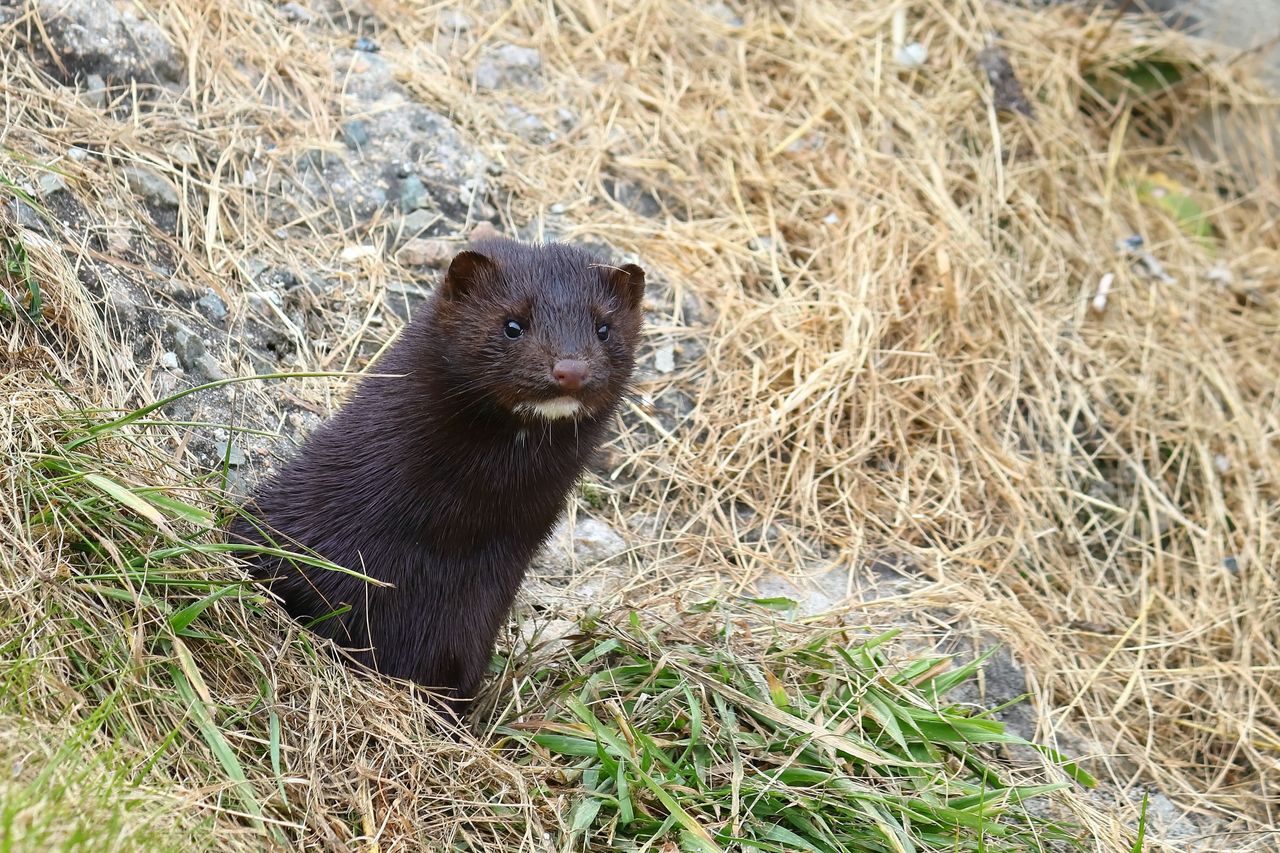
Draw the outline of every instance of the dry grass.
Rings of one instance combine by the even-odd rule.
[[[1007,640],[1026,664],[1047,738],[1096,751],[1089,767],[1124,791],[1151,782],[1186,807],[1240,821],[1240,834],[1203,849],[1274,845],[1280,741],[1280,187],[1187,152],[1177,141],[1201,107],[1265,103],[1234,67],[1200,63],[1187,40],[1142,23],[1065,8],[1034,14],[995,3],[742,3],[734,25],[690,2],[571,0],[469,9],[478,24],[442,54],[431,51],[439,7],[371,1],[364,20],[417,98],[457,119],[503,168],[504,214],[513,228],[564,204],[579,230],[635,253],[668,289],[653,336],[676,343],[678,372],[647,383],[660,415],[678,391],[692,397],[692,413],[655,431],[652,414],[633,410],[615,447],[621,473],[608,502],[621,521],[641,513],[665,519],[631,591],[639,602],[672,590],[745,589],[761,572],[790,571],[830,558],[860,563],[884,549],[909,553],[932,582],[894,607],[949,606]],[[301,349],[305,368],[357,368],[395,325],[375,323],[378,288],[400,271],[381,257],[344,265],[341,246],[390,240],[384,219],[338,232],[324,199],[302,199],[286,174],[298,151],[331,139],[344,107],[326,55],[349,38],[320,25],[303,30],[259,3],[151,4],[150,14],[189,58],[188,93],[110,116],[43,77],[13,43],[36,29],[28,16],[3,34],[4,147],[46,163],[73,145],[94,146],[102,160],[66,165],[105,242],[128,228],[152,241],[174,278],[219,289],[238,305],[250,256],[306,267],[350,283],[352,307]],[[473,812],[429,794],[470,772],[475,790],[504,791],[514,809],[530,809],[526,777],[482,752],[440,746],[440,762],[416,759],[426,742],[422,712],[409,699],[310,663],[304,638],[260,646],[257,637],[208,661],[261,661],[266,679],[209,662],[211,688],[225,708],[250,708],[261,679],[304,711],[281,728],[307,773],[304,823],[316,844],[374,788],[402,793],[378,821],[483,835]],[[39,336],[14,323],[3,385],[5,460],[58,445],[57,408],[125,405],[151,393],[135,366],[115,359],[88,311],[65,306]],[[6,620],[35,632],[53,599],[69,618],[100,625],[105,602],[124,620],[130,606],[69,595],[56,584],[60,537],[27,531],[18,465],[0,474]],[[506,96],[476,95],[467,78],[488,45],[505,39],[539,48],[544,86],[508,96],[552,127],[565,106],[576,118],[556,142],[536,145],[502,129]],[[169,237],[150,237],[118,174],[127,162],[152,163],[186,190]],[[49,721],[86,705],[58,689],[69,651],[38,630],[24,714]],[[996,113],[974,60],[996,30],[1036,107],[1034,120]],[[1110,101],[1098,90],[1137,59],[1157,53],[1195,69],[1168,92]],[[1135,188],[1161,172],[1196,196],[1215,236],[1202,240]],[[896,68],[891,39],[894,6],[905,8],[909,37],[929,47],[925,68]],[[111,472],[141,485],[161,476],[153,448],[119,447]],[[129,679],[152,679],[141,622],[112,640]],[[1136,232],[1175,280],[1162,282],[1121,258],[1113,243]],[[665,209],[648,219],[611,200],[605,185],[618,179],[654,193]],[[264,223],[273,197],[298,206],[297,223],[283,242]],[[178,701],[138,712],[160,739],[187,711]],[[163,759],[174,785],[208,776],[177,752]],[[1087,310],[1100,277],[1116,275],[1105,314]],[[217,795],[192,789],[181,800],[194,815]],[[218,605],[219,629],[234,632],[244,613]],[[47,370],[71,385],[72,398],[51,396]],[[309,379],[294,390],[320,402],[327,386]],[[91,244],[75,238],[62,251],[72,261]],[[1230,286],[1207,274],[1219,264],[1233,273]],[[49,304],[78,306],[71,286]],[[54,269],[40,280],[74,282]]]

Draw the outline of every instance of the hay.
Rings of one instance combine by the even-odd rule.
[[[1273,103],[1236,68],[1203,60],[1200,47],[1149,22],[1062,6],[1035,13],[991,2],[743,4],[712,9],[681,0],[516,2],[509,9],[469,8],[477,24],[451,45],[441,40],[436,7],[376,1],[363,18],[418,99],[456,118],[501,166],[502,210],[511,230],[564,204],[578,225],[567,236],[597,236],[640,257],[664,290],[652,339],[675,344],[677,372],[647,381],[657,414],[636,407],[615,447],[620,473],[609,503],[621,524],[641,515],[664,518],[631,594],[661,600],[673,589],[741,591],[764,572],[790,572],[829,559],[861,564],[885,549],[909,555],[933,583],[898,606],[949,604],[1008,641],[1027,666],[1047,739],[1096,752],[1091,768],[1124,792],[1152,783],[1186,808],[1243,822],[1233,845],[1273,843],[1280,749],[1280,445],[1280,188],[1176,144],[1201,108]],[[357,271],[340,262],[332,209],[268,178],[254,191],[239,180],[248,168],[281,175],[300,149],[329,142],[341,115],[340,85],[324,58],[347,38],[318,24],[302,34],[265,5],[242,0],[218,5],[153,4],[149,14],[189,56],[189,94],[114,118],[47,79],[14,45],[38,31],[30,11],[4,31],[5,147],[48,161],[73,144],[98,146],[103,163],[72,166],[76,193],[99,223],[148,222],[124,191],[120,165],[149,162],[185,190],[164,246],[172,277],[241,298],[250,256],[307,266],[351,283],[355,306],[302,351],[307,368],[357,368],[392,330],[369,322],[391,262],[374,257]],[[284,694],[308,695],[312,716],[297,721],[318,827],[354,795],[333,768],[384,767],[400,791],[420,792],[456,784],[452,753],[416,765],[422,713],[403,697],[273,654],[269,681]],[[5,378],[7,455],[49,445],[47,385],[35,370]],[[534,45],[542,54],[541,88],[477,96],[467,75],[497,41]],[[977,58],[994,32],[1035,107],[1034,119],[996,112]],[[1157,55],[1189,71],[1169,90],[1114,99],[1126,70]],[[507,99],[555,128],[561,108],[573,117],[555,142],[534,144],[503,127]],[[1202,217],[1182,223],[1139,185],[1166,177],[1197,201]],[[929,55],[920,69],[894,65],[894,8]],[[409,808],[397,826],[462,826],[464,810],[437,803]],[[139,385],[133,376],[81,386],[86,403],[122,406]],[[1137,233],[1173,280],[1163,281],[1121,256],[1114,243]],[[519,790],[510,769],[472,751],[467,760],[489,789]],[[282,243],[264,226],[270,203],[296,204],[298,225]],[[662,212],[648,218],[615,200],[618,182],[653,195]],[[29,576],[43,560],[28,542],[3,569],[9,578]],[[341,240],[383,245],[387,224],[352,225]],[[1104,314],[1088,311],[1101,277],[1115,275]],[[364,725],[387,730],[391,746],[371,757]],[[296,391],[326,406],[330,386],[307,380]],[[211,688],[225,697],[247,689],[231,670]],[[71,326],[84,351],[107,348],[82,325]],[[680,392],[692,402],[687,416],[662,420]],[[7,505],[5,530],[22,530],[23,508]],[[35,704],[31,714],[55,720],[61,706]],[[73,347],[57,357],[89,364]]]

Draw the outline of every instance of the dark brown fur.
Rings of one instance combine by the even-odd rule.
[[[355,658],[388,675],[409,679],[462,700],[472,696],[480,683],[499,631],[533,554],[547,538],[629,383],[640,329],[644,272],[632,265],[619,269],[603,265],[580,249],[564,245],[528,246],[504,240],[483,241],[455,258],[438,292],[372,370],[402,378],[366,377],[340,412],[313,433],[293,460],[257,490],[247,509],[257,521],[237,520],[231,537],[259,544],[272,539],[287,550],[301,544],[329,561],[394,585],[379,588],[347,575],[255,554],[250,563],[255,576],[268,581],[295,619],[315,619],[350,604],[349,612],[321,621],[314,630],[351,649]],[[514,411],[518,405],[563,396],[550,372],[557,359],[585,360],[591,374],[576,395],[589,411],[573,419],[548,420]],[[503,330],[511,317],[527,326],[522,338],[509,340]],[[600,322],[610,323],[609,340],[598,340]]]

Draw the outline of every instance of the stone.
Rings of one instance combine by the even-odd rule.
[[[388,201],[408,213],[413,206],[435,210],[452,219],[465,220],[466,207],[458,202],[453,189],[462,186],[466,180],[484,175],[489,159],[468,143],[447,118],[421,105],[409,102],[398,92],[385,93],[359,118],[360,127],[347,126],[351,153],[344,156],[314,156],[300,174],[303,190],[313,197],[329,199],[344,224],[365,221],[384,213]],[[282,204],[275,214],[278,222],[290,220],[294,214]],[[372,60],[382,61],[377,55],[367,55]],[[386,85],[397,86],[393,78]]]
[[[141,15],[129,4],[120,4],[105,0],[36,0],[35,7],[49,40],[49,46],[60,58],[61,64],[49,68],[64,83],[97,77],[105,84],[113,81],[153,83],[158,82],[181,83],[185,64],[162,29]]]
[[[439,215],[431,211],[419,209],[405,216],[402,222],[402,234],[409,237],[416,237],[429,228],[439,220]]]
[[[539,118],[515,104],[507,104],[504,113],[503,124],[509,130],[527,141],[537,144],[546,144],[556,140],[557,134],[548,128],[546,124]]]
[[[175,344],[174,351],[184,369],[190,371],[198,368],[198,361],[206,352],[206,346],[202,338],[188,327],[176,321],[171,321],[170,326],[174,336]]]
[[[209,381],[217,381],[227,378],[218,361],[212,354],[205,352],[196,359],[194,363],[192,372],[199,376],[203,377]]]
[[[59,174],[52,172],[41,173],[37,181],[38,193],[43,199],[59,193],[67,191],[68,187],[65,179]]]
[[[109,94],[106,81],[99,74],[92,74],[85,77],[85,100],[92,106],[99,109],[105,109],[109,102]]]
[[[601,562],[613,559],[625,553],[627,545],[624,539],[613,528],[601,521],[590,517],[578,519],[572,530],[565,529],[575,557],[581,562]]]
[[[472,230],[469,237],[473,241],[477,241],[499,237],[500,233],[490,222],[479,222]]]
[[[675,369],[674,350],[674,346],[670,343],[665,343],[656,348],[654,355],[654,369],[659,373],[665,374],[670,373]]]
[[[279,7],[280,12],[290,21],[304,24],[311,23],[314,18],[314,13],[304,6],[292,1],[285,3]]]
[[[166,351],[160,356],[159,361],[160,366],[166,370],[175,371],[180,369],[179,360],[177,354],[172,351]]]
[[[415,238],[407,241],[396,253],[396,260],[400,263],[407,266],[428,266],[439,267],[445,265],[453,254],[452,245],[443,240]]]
[[[45,225],[40,213],[31,205],[20,199],[14,197],[7,204],[8,211],[14,222],[22,227],[43,232]]]
[[[439,29],[445,31],[463,32],[471,29],[473,25],[472,19],[465,14],[455,9],[442,9],[437,14],[436,22]]]
[[[211,288],[195,303],[197,308],[209,319],[215,322],[220,322],[226,319],[228,312],[227,306],[223,301]]]
[[[220,460],[224,460],[229,467],[239,467],[247,464],[247,457],[243,450],[235,443],[227,439],[218,439],[214,443],[215,450]]]
[[[152,169],[144,166],[127,166],[123,171],[129,188],[134,192],[155,203],[170,207],[176,207],[180,204],[178,194],[172,183]]]
[[[401,180],[399,188],[399,199],[401,210],[410,211],[427,206],[430,202],[430,197],[424,184],[419,176],[411,174]]]
[[[503,43],[487,51],[474,72],[473,80],[478,89],[494,90],[514,85],[528,88],[533,86],[537,79],[537,73],[541,66],[541,55],[537,50],[508,43]]]
[[[352,120],[342,124],[342,138],[348,148],[358,150],[368,144],[370,139],[368,128],[365,122],[361,120]]]

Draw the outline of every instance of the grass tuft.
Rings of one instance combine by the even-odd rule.
[[[837,851],[996,850],[1088,849],[1081,829],[1035,813],[1033,802],[1070,786],[1068,781],[1011,782],[995,748],[1030,746],[999,723],[945,702],[946,693],[976,674],[978,663],[953,669],[946,658],[924,658],[896,667],[885,650],[896,631],[857,642],[844,630],[797,637],[780,634],[759,621],[764,610],[713,606],[675,626],[660,626],[636,611],[610,620],[584,622],[568,644],[517,666],[520,713],[495,722],[495,732],[508,740],[508,757],[546,773],[569,816],[569,842],[584,849],[646,849],[674,839],[691,850]],[[1061,768],[1090,785],[1090,777],[1069,763]]]

